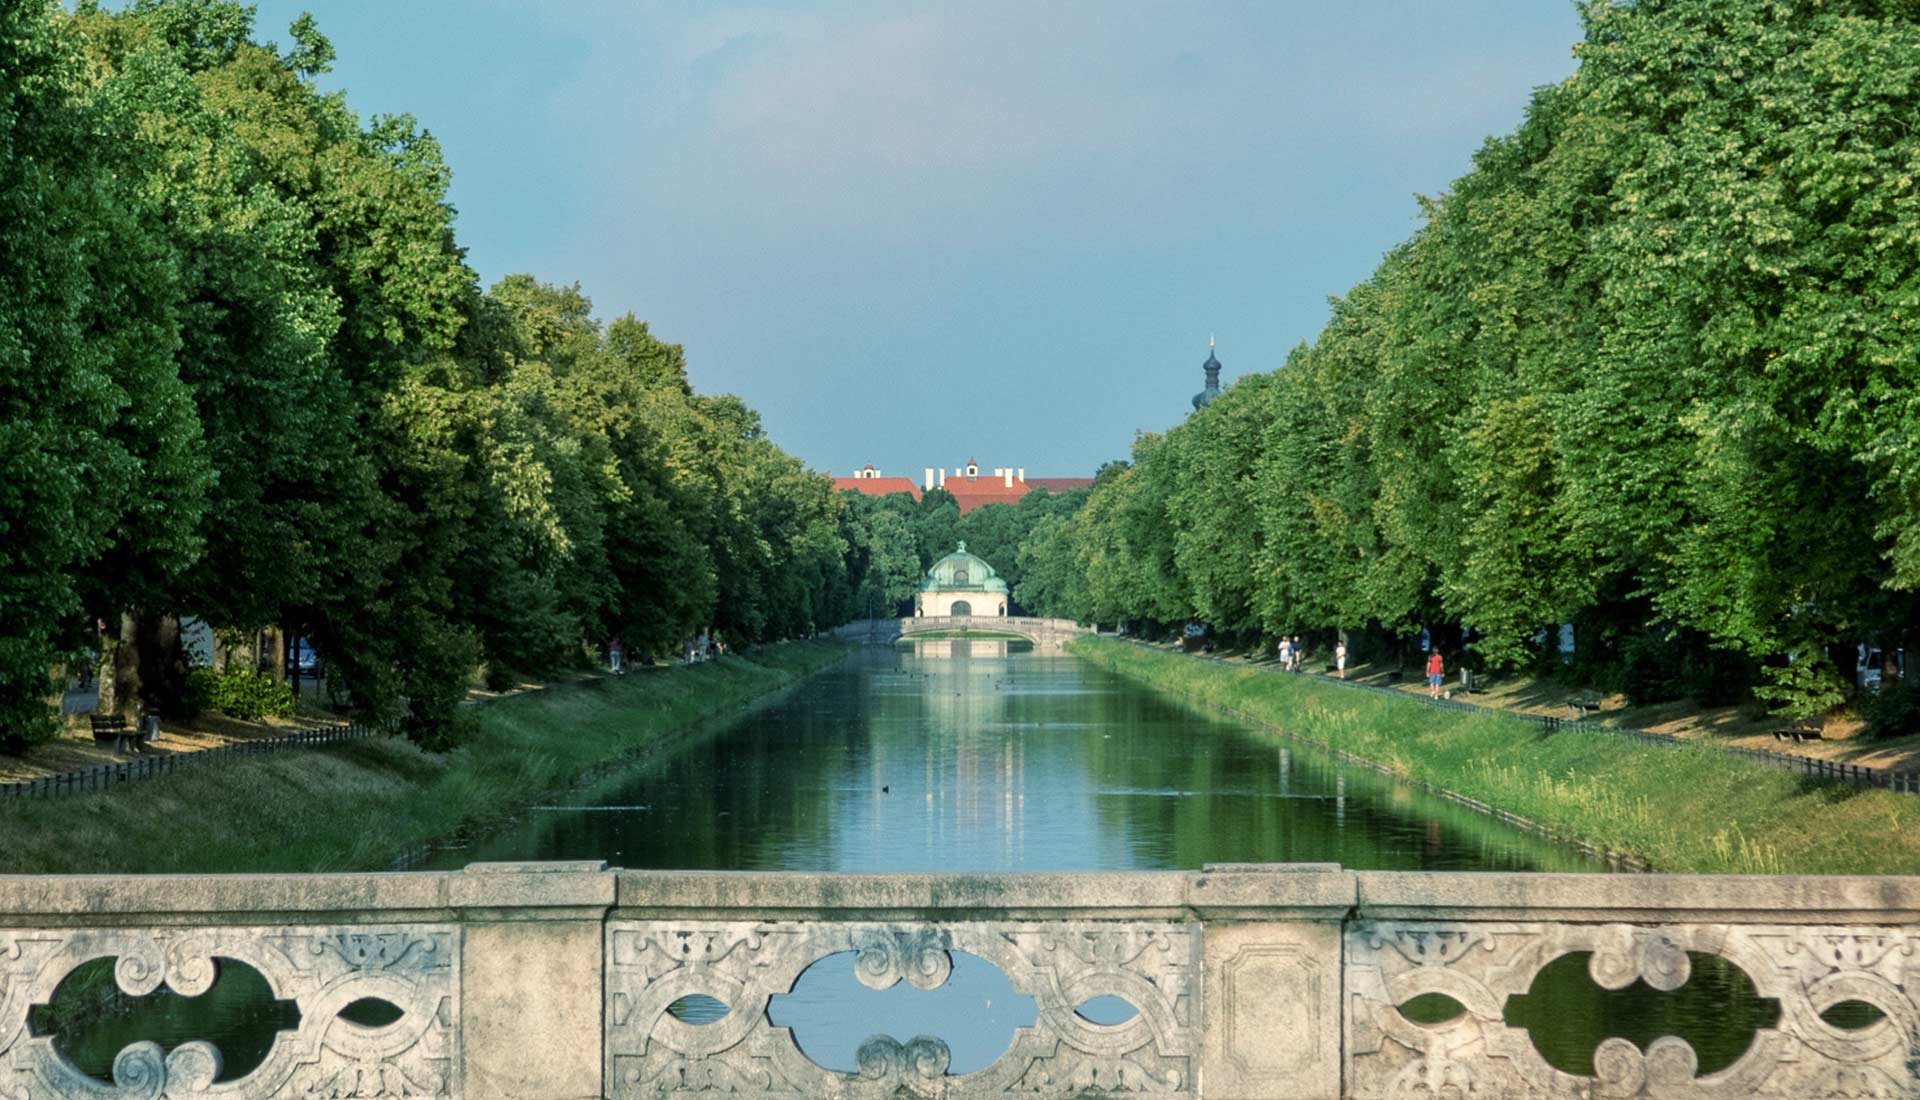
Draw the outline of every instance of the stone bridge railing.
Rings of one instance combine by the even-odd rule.
[[[1198,873],[862,875],[613,871],[579,864],[474,865],[463,872],[364,875],[0,878],[0,1094],[13,1100],[352,1097],[579,1100],[725,1092],[739,1098],[1188,1097],[1239,1098],[1770,1097],[1913,1096],[1920,1059],[1920,879],[1797,878],[1346,872],[1330,865],[1212,867]],[[1693,952],[1721,956],[1743,971],[1780,1014],[1729,1068],[1701,1077],[1684,1041],[1600,1043],[1592,1078],[1552,1068],[1502,1011],[1555,958],[1591,952],[1590,974],[1603,988],[1683,986]],[[986,960],[1035,1003],[1034,1019],[990,1065],[955,1076],[939,1036],[872,1036],[860,1047],[857,1074],[819,1067],[765,1011],[817,959],[851,951],[860,984],[940,987],[960,952]],[[255,969],[299,1014],[256,1069],[229,1082],[210,1043],[132,1043],[119,1052],[111,1083],[81,1074],[29,1017],[81,963],[111,957],[116,982],[129,994],[205,991],[229,960]],[[1397,1007],[1436,992],[1463,1010],[1441,1024],[1417,1024]],[[1095,997],[1124,999],[1134,1012],[1121,1023],[1096,1024],[1076,1010]],[[713,1023],[686,1022],[668,1007],[697,994],[728,1010]],[[1880,1018],[1848,1030],[1821,1016],[1843,1001],[1870,1004]],[[341,1011],[373,1000],[399,1013],[378,1026],[352,1022]]]

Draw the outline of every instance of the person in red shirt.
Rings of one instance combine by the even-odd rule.
[[[1444,677],[1444,664],[1440,651],[1436,648],[1430,652],[1426,667],[1430,698],[1440,699]]]

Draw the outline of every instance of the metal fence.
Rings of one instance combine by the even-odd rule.
[[[102,764],[40,778],[0,784],[0,798],[52,797],[60,795],[107,790],[118,785],[239,758],[365,739],[388,732],[379,726],[352,724],[308,729],[277,737],[233,742],[205,750],[136,756],[128,760]]]

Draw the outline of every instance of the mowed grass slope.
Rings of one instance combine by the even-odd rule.
[[[0,801],[0,873],[188,872],[381,870],[421,844],[518,809],[590,768],[647,746],[671,733],[797,682],[845,656],[847,647],[832,643],[787,643],[686,668],[653,669],[495,700],[475,707],[478,730],[460,749],[437,755],[424,753],[401,738],[382,738],[316,750],[272,754],[125,785],[100,794]]]
[[[1506,715],[1443,710],[1382,693],[1355,690],[1318,677],[1223,664],[1110,640],[1074,639],[1068,650],[1127,677],[1370,761],[1397,773],[1530,819],[1553,833],[1638,859],[1658,871],[1719,873],[1920,874],[1920,796],[1820,782],[1704,747],[1651,745],[1598,731],[1546,731],[1537,724]]]

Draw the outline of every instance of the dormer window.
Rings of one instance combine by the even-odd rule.
[[[969,571],[963,567],[955,570],[953,577],[953,583],[956,585],[965,585],[969,583]]]

